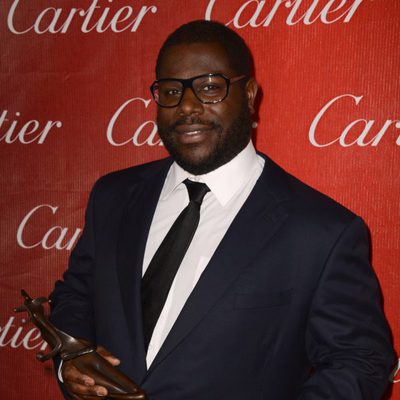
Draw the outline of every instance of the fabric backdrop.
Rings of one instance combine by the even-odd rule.
[[[25,315],[13,313],[13,308],[21,303],[20,289],[24,288],[34,297],[47,295],[66,267],[68,255],[82,230],[84,209],[92,184],[101,174],[163,157],[167,154],[157,135],[154,103],[149,92],[157,52],[167,34],[183,23],[195,19],[213,19],[228,25],[245,38],[253,52],[261,94],[255,141],[258,149],[267,153],[287,170],[312,186],[337,200],[363,217],[371,231],[373,265],[381,284],[386,315],[392,328],[395,347],[400,350],[399,290],[400,286],[400,184],[399,173],[400,149],[400,0],[392,0],[33,0],[0,0],[0,164],[1,168],[0,225],[0,358],[0,399],[61,399],[49,363],[40,364],[34,354],[43,347],[43,342]],[[400,400],[400,384],[394,384],[386,398]],[[400,381],[400,373],[393,377]]]

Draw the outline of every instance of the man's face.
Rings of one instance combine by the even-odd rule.
[[[165,146],[171,155],[180,166],[189,172],[196,175],[208,173],[226,163],[236,156],[249,143],[251,132],[251,121],[250,116],[253,111],[254,100],[257,90],[257,85],[254,79],[247,81],[245,79],[230,85],[229,94],[222,102],[211,104],[203,104],[198,100],[190,89],[186,89],[180,104],[173,108],[163,108],[158,106],[157,121],[160,136]],[[166,78],[186,79],[203,74],[214,73],[220,73],[229,78],[238,77],[238,73],[231,69],[226,54],[220,45],[212,43],[194,43],[174,46],[168,49],[161,62],[159,79]]]

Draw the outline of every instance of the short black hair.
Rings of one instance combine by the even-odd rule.
[[[158,55],[156,65],[156,76],[160,77],[160,67],[162,59],[169,48],[176,45],[198,43],[215,43],[220,45],[226,52],[231,67],[239,74],[243,74],[250,77],[254,74],[254,65],[251,53],[243,38],[233,31],[221,23],[215,21],[199,20],[195,20],[181,26],[168,36],[161,48]]]

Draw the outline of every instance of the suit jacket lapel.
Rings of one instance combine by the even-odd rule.
[[[149,375],[189,333],[202,319],[235,280],[243,268],[252,260],[271,237],[275,234],[286,218],[288,213],[284,203],[288,198],[288,190],[286,186],[285,172],[267,158],[263,172],[250,195],[234,220],[188,299],[178,318],[160,350],[149,369]]]
[[[140,287],[142,275],[142,267],[145,248],[152,219],[171,161],[167,160],[163,165],[164,167],[158,170],[154,174],[145,176],[135,181],[130,188],[130,197],[124,212],[119,232],[117,254],[117,270],[121,292],[122,301],[127,323],[132,341],[134,358],[133,363],[136,379],[141,379],[147,369],[146,365],[142,326],[141,293]]]

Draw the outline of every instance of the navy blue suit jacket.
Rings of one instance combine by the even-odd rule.
[[[95,184],[87,207],[85,229],[71,256],[69,268],[51,296],[53,302],[52,321],[60,328],[78,337],[85,338],[104,346],[121,360],[120,368],[146,389],[151,400],[219,400],[223,399],[276,400],[378,400],[385,389],[393,356],[388,326],[381,310],[379,287],[369,263],[369,242],[366,229],[361,219],[332,200],[303,184],[266,158],[263,172],[246,202],[235,218],[193,291],[150,368],[146,369],[142,329],[140,285],[144,250],[153,215],[171,160],[167,159],[109,174]]]

